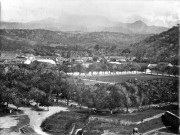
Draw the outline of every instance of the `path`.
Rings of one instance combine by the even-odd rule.
[[[160,130],[163,129],[168,128],[164,126],[163,127],[154,129],[144,133],[141,135],[155,135],[153,134],[157,135],[155,133]]]
[[[159,118],[165,113],[162,113],[155,115],[151,117],[144,119],[143,118],[143,122],[145,122],[155,119]],[[138,122],[135,123],[138,124],[142,123],[142,121],[138,121]]]
[[[22,127],[19,128],[19,130],[21,129],[26,130],[26,129],[29,129],[30,130],[32,128],[36,132],[35,135],[49,135],[47,133],[42,131],[42,130],[40,126],[41,126],[42,122],[47,118],[50,116],[61,111],[68,111],[66,107],[58,107],[58,106],[49,107],[49,111],[39,111],[39,112],[35,111],[30,108],[27,107],[20,107],[19,109],[24,111],[24,114],[23,115],[27,115],[29,117],[30,121],[28,125],[23,125]],[[17,120],[17,117],[13,117],[16,116],[16,115],[13,115],[13,116],[5,116],[5,117],[1,117],[1,119],[0,119],[0,128],[4,129],[0,131],[0,133],[1,135],[20,135],[22,133],[19,131],[19,133],[16,132],[11,132],[9,128],[10,128],[17,125],[19,121]],[[15,108],[15,106],[12,105],[9,105],[11,108]],[[46,107],[41,107],[41,108],[46,109]],[[33,131],[31,135],[33,134],[34,135]],[[17,116],[20,116],[20,115],[17,115]]]
[[[24,111],[25,114],[29,116],[30,122],[29,124],[32,129],[34,129],[35,132],[41,135],[48,135],[47,133],[42,131],[41,127],[40,127],[43,121],[50,116],[61,111],[67,111],[67,108],[63,107],[49,107],[49,111],[39,111],[41,112],[34,111],[29,108],[19,108]]]
[[[81,79],[84,80],[97,83],[103,83],[110,84],[114,84],[116,83],[108,82],[100,81],[87,79]]]

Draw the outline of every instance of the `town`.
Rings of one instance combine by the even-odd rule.
[[[177,17],[180,2],[173,0],[170,3],[165,0],[157,1],[136,1],[132,0],[124,1],[113,1],[107,0],[103,1],[71,0],[66,1],[62,0],[30,0],[32,1],[24,0],[1,0],[0,5],[0,39],[0,135],[178,135],[180,132],[180,120],[179,63],[179,23]]]

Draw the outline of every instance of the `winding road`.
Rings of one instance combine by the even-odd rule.
[[[42,131],[41,127],[40,127],[43,121],[50,116],[61,111],[67,111],[69,110],[65,107],[53,106],[51,107],[49,107],[49,111],[38,111],[40,112],[35,111],[30,108],[26,107],[22,107],[18,109],[20,109],[25,112],[24,113],[23,115],[27,115],[28,116],[30,120],[29,124],[23,126],[19,128],[19,133],[15,132],[12,132],[8,129],[10,128],[17,125],[19,121],[15,119],[17,119],[18,118],[14,118],[14,115],[10,116],[1,117],[0,122],[0,128],[4,129],[0,131],[0,135],[21,135],[22,131],[26,132],[26,130],[28,130],[28,134],[33,135],[50,135],[45,132]],[[11,105],[10,106],[11,108],[15,108],[15,106]],[[43,109],[45,109],[45,107],[40,107]]]
[[[39,112],[32,110],[29,108],[21,108],[21,111],[22,109],[27,116],[28,114],[29,120],[30,118],[30,122],[29,124],[32,129],[37,133],[41,135],[48,135],[47,133],[42,131],[41,127],[40,127],[43,121],[50,116],[61,111],[68,111],[67,108],[63,107],[59,107],[55,106],[53,107],[49,107],[49,111],[43,111]]]

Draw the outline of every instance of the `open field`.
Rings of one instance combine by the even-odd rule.
[[[86,84],[94,84],[98,82],[98,80],[100,84],[101,80],[103,82],[118,83],[121,83],[126,81],[129,80],[137,79],[140,80],[149,80],[157,78],[163,78],[170,79],[174,78],[172,79],[177,79],[177,78],[162,76],[153,75],[143,74],[130,74],[132,75],[128,74],[130,75],[117,75],[111,76],[113,75],[109,76],[92,76],[84,77],[80,77],[85,83]]]

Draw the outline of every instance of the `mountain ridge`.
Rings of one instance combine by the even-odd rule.
[[[116,46],[122,48],[126,48],[131,44],[136,43],[144,39],[150,35],[130,34],[132,35],[122,33],[108,32],[67,32],[55,31],[39,29],[30,30],[28,29],[1,29],[0,32],[0,36],[1,44],[3,45],[3,49],[8,50],[15,50],[19,49],[20,50],[24,48],[32,48],[36,46],[47,46],[51,47],[66,46],[81,46],[85,48],[92,48],[96,45],[102,46],[103,47]]]
[[[72,31],[91,32],[117,32],[129,34],[133,33],[146,34],[153,34],[160,33],[168,29],[169,28],[164,27],[154,26],[148,26],[147,24],[140,20],[138,20],[132,23],[124,23],[112,21],[109,19],[103,16],[84,16],[70,15],[67,14],[63,15],[57,19],[53,18],[47,18],[40,20],[23,23],[13,22],[2,22],[1,25],[1,29],[43,29],[59,31]]]

